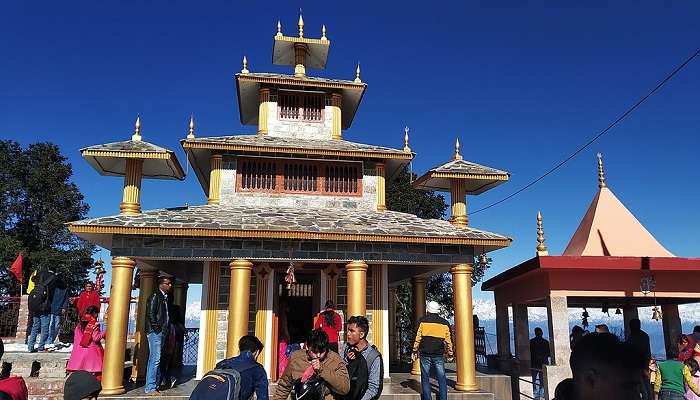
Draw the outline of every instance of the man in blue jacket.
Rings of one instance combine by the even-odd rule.
[[[239,372],[241,377],[240,386],[240,399],[251,399],[254,392],[258,400],[268,400],[268,381],[266,372],[261,364],[256,361],[257,357],[263,351],[263,345],[257,337],[250,335],[245,335],[239,341],[239,356],[234,357],[220,361],[214,369],[233,369]]]

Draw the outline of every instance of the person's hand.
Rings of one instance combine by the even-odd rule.
[[[346,355],[349,360],[353,360],[357,357],[356,356],[354,351],[348,351],[346,354]]]
[[[448,353],[446,357],[446,361],[450,363],[454,362],[454,354],[452,353]]]
[[[412,352],[411,357],[412,360],[415,361],[419,358],[418,353],[416,352]]]
[[[317,358],[310,360],[310,363],[313,368],[316,372],[319,372],[321,368],[321,364],[319,359]]]

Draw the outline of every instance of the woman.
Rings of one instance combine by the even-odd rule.
[[[104,352],[101,341],[106,336],[106,332],[101,332],[97,320],[99,313],[97,306],[92,305],[87,307],[86,311],[81,321],[75,328],[74,335],[73,349],[67,365],[67,372],[80,371],[86,371],[95,375],[98,380],[101,380],[101,376],[103,364]]]
[[[658,400],[681,400],[686,399],[686,391],[688,390],[696,395],[700,396],[700,390],[693,380],[690,369],[687,365],[677,360],[678,354],[678,347],[674,346],[669,346],[668,353],[668,360],[657,362],[657,371],[655,379],[654,390]]]
[[[334,305],[333,301],[329,300],[325,303],[325,310],[320,313],[317,317],[313,329],[321,329],[328,335],[329,348],[337,353],[339,350],[338,344],[339,340],[339,333],[342,329],[342,320],[339,314],[334,309]]]

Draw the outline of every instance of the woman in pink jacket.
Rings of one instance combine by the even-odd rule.
[[[101,332],[97,321],[99,310],[96,306],[92,305],[87,308],[79,324],[75,327],[74,336],[73,349],[67,365],[67,372],[80,371],[86,371],[92,373],[100,380],[102,371],[104,352],[101,341],[106,336],[106,332]]]

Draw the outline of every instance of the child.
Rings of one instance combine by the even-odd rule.
[[[97,319],[99,312],[98,308],[93,305],[89,305],[80,323],[76,327],[74,333],[74,338],[73,349],[67,365],[67,372],[80,371],[86,371],[96,376],[98,380],[101,380],[104,352],[101,341],[105,337],[105,333],[100,331]]]
[[[692,380],[696,387],[700,387],[700,365],[695,359],[691,358],[686,360],[685,364],[689,369]],[[686,388],[685,397],[686,400],[700,400],[700,396],[696,395],[686,383],[685,388]]]

